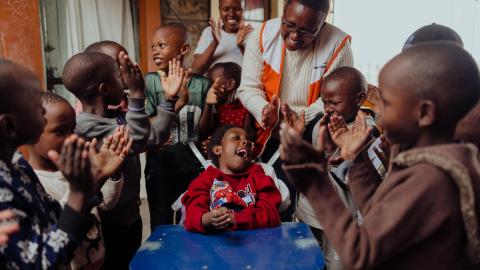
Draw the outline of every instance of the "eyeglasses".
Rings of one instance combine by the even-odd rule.
[[[302,30],[297,29],[296,25],[295,25],[284,20],[282,20],[282,25],[289,34],[297,33],[298,34],[306,41],[310,41],[313,40],[317,36],[321,29],[321,27],[319,27],[319,29],[317,31],[313,32]]]

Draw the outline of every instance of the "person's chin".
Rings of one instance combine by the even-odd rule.
[[[290,51],[295,51],[301,49],[302,49],[303,42],[295,42],[287,38],[286,40],[285,38],[286,49],[288,49]]]

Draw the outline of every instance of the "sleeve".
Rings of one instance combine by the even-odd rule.
[[[129,154],[141,154],[145,149],[146,144],[150,135],[151,126],[150,121],[145,111],[145,98],[133,98],[129,97],[128,99],[129,109],[125,116],[126,124],[130,131],[130,136],[133,140],[133,144]],[[109,122],[104,122],[96,121],[98,122],[93,122],[81,130],[82,135],[87,135],[88,138],[104,138],[114,133],[115,130],[120,124],[113,124]]]
[[[204,172],[191,182],[189,187],[182,200],[182,202],[185,206],[186,212],[186,217],[184,225],[186,230],[191,231],[205,233],[209,231],[204,227],[201,222],[203,214],[210,211],[210,191],[213,180]]]
[[[442,172],[432,166],[421,164],[409,169],[396,179],[388,179],[398,184],[389,186],[390,190],[386,190],[376,198],[380,200],[365,211],[363,225],[358,225],[350,213],[344,206],[331,185],[325,178],[324,174],[314,168],[294,168],[290,166],[284,166],[284,170],[291,179],[297,178],[314,183],[305,193],[313,208],[318,219],[322,221],[325,234],[339,255],[346,269],[374,269],[390,258],[407,250],[415,244],[432,236],[455,215],[453,210],[459,197],[442,194],[445,190],[455,190],[453,184]]]
[[[350,41],[347,41],[335,59],[328,71],[324,74],[323,78],[326,78],[331,72],[340,67],[344,66],[348,66],[353,67],[354,62],[353,61],[353,54],[351,48]],[[324,111],[324,106],[321,98],[318,98],[315,102],[305,109],[305,119],[306,125],[312,120],[320,113]]]
[[[151,119],[151,130],[149,138],[147,142],[147,147],[153,147],[158,146],[162,144],[169,138],[170,134],[170,127],[175,117],[175,112],[170,112],[162,108],[157,107],[157,111],[156,116]]]
[[[380,176],[370,160],[367,151],[362,151],[357,157],[354,161],[352,166],[349,170],[347,177],[348,177],[348,185],[354,201],[357,206],[362,214],[366,208],[369,204],[372,197],[378,187],[382,181]]]
[[[19,219],[20,230],[16,233],[10,236],[8,244],[0,249],[0,264],[12,269],[56,269],[61,264],[65,265],[69,264],[74,255],[74,251],[81,243],[88,230],[94,224],[94,219],[89,215],[83,215],[74,211],[67,204],[61,213],[58,223],[51,226],[42,225],[38,219],[27,214],[31,213],[31,209],[25,209],[26,206],[22,197],[22,202],[15,203],[16,199],[13,191],[6,185],[0,183],[0,193],[4,194],[10,194],[10,200],[3,200],[0,204],[0,210],[11,209],[14,211]]]
[[[255,187],[256,189],[256,201],[254,206],[250,206],[243,210],[235,213],[235,218],[236,224],[232,229],[241,229],[239,230],[273,227],[277,226],[281,223],[278,208],[281,202],[281,196],[273,181],[269,176],[263,175],[263,177],[256,177]]]
[[[264,90],[263,84],[261,80],[263,65],[262,53],[260,49],[260,34],[261,28],[256,28],[251,34],[251,36],[248,40],[245,50],[242,71],[241,83],[237,91],[238,97],[247,109],[254,117],[258,123],[261,123],[262,109],[268,104]]]
[[[213,39],[210,26],[207,26],[202,32],[201,36],[199,40],[196,48],[194,52],[194,56],[195,55],[204,53],[212,41]]]
[[[103,196],[103,201],[98,207],[102,209],[103,210],[107,210],[111,209],[115,207],[119,199],[123,189],[124,183],[123,174],[122,177],[119,179],[115,181],[110,179],[108,179],[102,187],[101,192]]]

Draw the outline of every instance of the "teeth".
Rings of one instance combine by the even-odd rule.
[[[248,154],[248,152],[246,150],[242,149],[243,150],[239,150],[237,153],[238,155],[244,158],[247,158]]]
[[[232,23],[237,23],[237,20],[229,19],[231,20],[227,20],[228,22],[234,24]]]

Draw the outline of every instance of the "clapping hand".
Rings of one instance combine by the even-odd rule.
[[[104,139],[102,145],[98,151],[96,147],[98,141],[94,138],[88,146],[89,152],[89,157],[91,165],[92,176],[97,179],[106,179],[115,174],[125,160],[133,143],[133,139],[129,138],[129,129],[124,126],[116,127],[114,134]]]
[[[264,130],[273,129],[277,123],[279,119],[279,115],[280,101],[278,97],[274,95],[269,103],[262,109],[261,125]]]
[[[253,26],[250,24],[246,24],[243,22],[242,22],[237,33],[237,37],[236,42],[237,46],[242,47],[244,46],[245,40],[250,32],[253,31]]]
[[[283,120],[285,124],[291,127],[296,130],[299,134],[302,134],[305,128],[305,111],[302,111],[299,115],[288,106],[288,104],[282,104],[281,107],[281,112],[283,116]]]
[[[164,74],[160,76],[162,86],[164,93],[166,99],[170,99],[176,97],[184,83],[185,75],[185,71],[182,66],[181,61],[177,60],[175,58],[169,61],[168,75],[166,77]]]
[[[225,94],[225,86],[226,85],[220,84],[220,80],[218,77],[214,82],[210,89],[208,90],[206,99],[206,103],[209,105],[213,105],[217,104],[224,98]]]
[[[88,151],[85,140],[75,135],[71,135],[64,141],[61,152],[60,154],[54,150],[50,150],[48,153],[49,157],[56,166],[63,174],[68,181],[72,192],[78,192],[87,195],[92,194],[99,181],[93,178],[90,168],[91,166],[88,156]]]
[[[345,125],[341,123],[341,119],[337,118],[332,120],[329,126],[329,129],[331,124],[332,128],[331,134],[333,139],[335,137],[336,139],[341,141],[342,145],[341,150],[341,157],[345,160],[353,160],[361,150],[363,146],[367,143],[372,127],[368,127],[366,121],[364,112],[359,111],[357,114],[354,126],[348,130]]]
[[[347,138],[346,134],[347,134],[349,130],[342,116],[340,116],[332,115],[328,124],[328,130],[330,134],[330,137],[335,145],[340,148],[343,148],[344,143]]]
[[[317,145],[317,149],[303,139],[301,135],[293,128],[284,123],[282,123],[280,130],[280,138],[281,142],[280,149],[280,156],[286,165],[302,165],[308,163],[312,163],[316,164],[321,168],[326,168],[326,163],[327,161],[324,153],[325,149],[326,125],[320,125]],[[297,190],[304,193],[314,182],[303,179],[294,178],[289,178],[290,180],[295,186]]]
[[[216,22],[214,18],[212,16],[209,21],[209,23],[212,33],[213,38],[217,45],[219,43],[221,39],[222,23],[220,19]]]
[[[118,56],[120,65],[120,69],[122,80],[126,86],[130,89],[130,95],[133,97],[145,97],[145,82],[143,74],[138,64],[131,60],[127,54],[123,51],[121,51]]]

